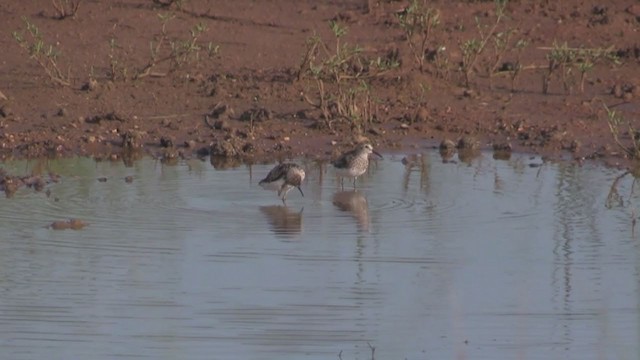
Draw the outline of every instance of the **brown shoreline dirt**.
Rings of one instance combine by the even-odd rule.
[[[510,43],[522,38],[529,43],[519,54],[523,67],[512,90],[508,75],[488,77],[488,64],[495,57],[489,43],[474,67],[470,85],[466,89],[459,67],[463,55],[458,44],[480,36],[475,18],[487,34],[497,15],[493,1],[432,1],[427,5],[439,11],[441,23],[433,30],[427,51],[442,48],[449,65],[444,76],[430,57],[421,73],[397,18],[410,3],[403,1],[300,1],[296,0],[215,2],[203,0],[161,0],[81,1],[76,14],[60,20],[52,3],[13,1],[0,3],[2,59],[0,78],[0,149],[2,158],[86,155],[98,158],[134,160],[134,155],[147,153],[167,159],[214,154],[258,161],[304,155],[326,159],[365,137],[381,151],[421,149],[436,146],[443,140],[471,136],[479,140],[482,149],[501,146],[554,158],[601,159],[608,165],[627,166],[631,162],[612,137],[603,103],[623,116],[640,130],[640,1],[534,0],[511,1],[494,34],[514,31]],[[327,106],[333,117],[330,130],[322,112],[309,103],[320,101],[317,83],[305,72],[298,78],[308,39],[316,33],[332,50],[336,42],[328,24],[333,18],[348,31],[339,41],[362,48],[362,59],[399,60],[400,67],[374,73],[370,64],[348,64],[347,74],[359,73],[370,91],[372,102],[355,105],[370,106],[371,121],[360,124],[335,116],[337,104]],[[542,79],[548,67],[549,48],[565,42],[572,48],[608,48],[619,57],[621,63],[599,62],[587,74],[584,91],[579,90],[577,67],[573,67],[568,92],[557,74],[553,75],[547,94],[542,93]],[[69,86],[56,84],[41,65],[12,37],[14,30],[28,39],[25,20],[37,27],[45,43],[60,51],[55,60]],[[158,49],[158,58],[171,57],[170,44],[181,44],[190,38],[190,30],[200,23],[206,27],[195,43],[203,48],[178,67],[167,60],[149,68],[151,49]],[[507,70],[518,60],[518,51],[510,49],[496,65]],[[632,134],[625,125],[621,131],[621,140],[630,147]],[[160,15],[168,17],[163,39]],[[217,51],[210,57],[205,48],[210,42]],[[336,90],[327,80],[327,93]]]

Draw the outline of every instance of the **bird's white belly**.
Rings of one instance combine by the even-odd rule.
[[[284,184],[284,180],[282,179],[277,180],[272,182],[264,182],[259,185],[264,189],[269,190],[279,191],[283,184]]]
[[[365,170],[350,168],[339,168],[341,169],[336,169],[336,174],[341,177],[357,177],[365,173],[366,169]]]

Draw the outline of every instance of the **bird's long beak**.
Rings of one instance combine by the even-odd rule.
[[[377,155],[379,158],[383,159],[383,156],[379,153],[377,151],[373,150],[373,152],[372,150],[373,154]]]
[[[304,197],[304,195],[303,191],[302,191],[300,186],[297,187],[303,197]]]

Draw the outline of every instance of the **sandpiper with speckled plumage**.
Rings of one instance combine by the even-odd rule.
[[[344,153],[336,160],[332,163],[336,171],[336,175],[342,178],[346,177],[353,178],[353,186],[356,187],[356,179],[367,171],[369,164],[369,155],[373,153],[382,159],[382,155],[375,151],[370,143],[361,143],[354,149]]]
[[[291,189],[296,188],[300,191],[301,194],[304,198],[304,194],[300,187],[305,177],[305,172],[303,168],[294,163],[283,163],[275,166],[259,184],[262,188],[269,190],[276,190],[284,205],[286,205],[286,198],[287,194]]]

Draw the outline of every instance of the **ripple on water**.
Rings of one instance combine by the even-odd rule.
[[[628,208],[605,210],[603,204],[611,175],[603,181],[597,171],[546,166],[543,171],[480,157],[471,164],[446,164],[426,153],[422,169],[406,171],[401,162],[385,157],[358,184],[358,189],[338,189],[334,181],[321,182],[320,175],[331,178],[331,167],[323,175],[310,168],[303,198],[298,193],[284,206],[273,192],[261,190],[256,183],[273,165],[217,170],[205,162],[165,167],[147,159],[130,168],[115,164],[75,163],[82,173],[64,172],[61,183],[48,186],[52,194],[21,192],[0,206],[0,333],[3,355],[16,359],[58,357],[71,353],[98,359],[148,357],[209,358],[213,352],[227,358],[300,357],[319,359],[334,357],[344,348],[343,358],[371,358],[370,342],[379,358],[419,358],[428,352],[436,358],[454,358],[460,343],[472,358],[515,358],[525,350],[540,358],[560,358],[569,351],[585,358],[598,351],[617,351],[622,344],[637,354],[637,241],[629,227]],[[75,217],[91,224],[81,231],[55,231],[43,228],[52,221]],[[602,313],[617,317],[605,325],[614,338],[601,337]],[[133,183],[124,182],[124,176],[134,176]]]

